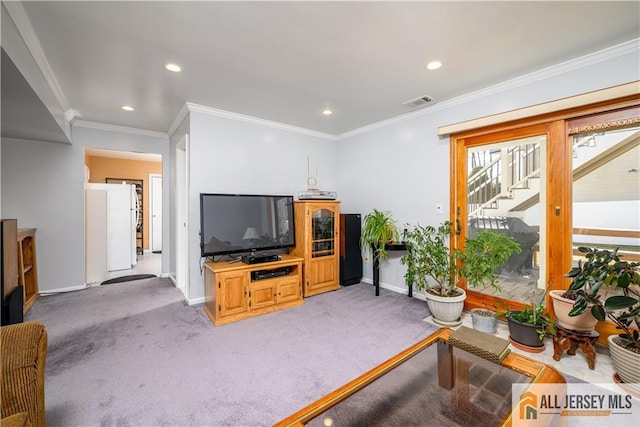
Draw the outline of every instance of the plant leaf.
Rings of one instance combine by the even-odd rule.
[[[608,298],[605,302],[605,308],[609,311],[613,311],[622,309],[633,306],[638,303],[638,300],[634,298],[625,296],[613,296]]]
[[[591,309],[592,314],[596,319],[600,321],[604,321],[606,318],[606,314],[604,308],[599,305],[593,305]]]

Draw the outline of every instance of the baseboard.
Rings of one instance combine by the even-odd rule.
[[[83,284],[85,285],[70,287],[57,289],[53,290],[45,291],[41,291],[39,292],[40,296],[47,296],[56,294],[81,290],[87,289],[89,287],[94,286],[90,284]]]
[[[178,287],[177,284],[177,282],[173,274],[169,273],[163,273],[161,277],[165,278],[169,278],[169,279],[176,288]]]
[[[203,297],[191,299],[185,297],[185,300],[189,306],[194,305],[200,304],[204,304],[205,300],[205,298]]]
[[[395,292],[405,295],[408,295],[408,287],[404,286],[393,285],[382,282],[380,284],[380,288],[386,289]],[[414,288],[414,291],[412,297],[425,301],[425,296],[421,293],[417,293]],[[360,281],[366,283],[373,285],[373,280],[368,278],[364,278]]]

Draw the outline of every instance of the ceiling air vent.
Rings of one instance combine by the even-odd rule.
[[[412,108],[423,106],[433,101],[433,98],[427,95],[425,95],[406,102],[403,104],[406,105]]]

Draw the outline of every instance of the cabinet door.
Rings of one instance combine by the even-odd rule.
[[[276,283],[272,280],[265,280],[265,281],[252,282],[250,293],[250,309],[257,309],[267,307],[276,304]]]
[[[299,299],[301,290],[300,285],[298,278],[298,274],[294,276],[296,277],[284,279],[279,282],[277,286],[277,302],[280,303]]]
[[[337,209],[332,205],[328,206],[324,205],[311,205],[309,214],[310,224],[310,237],[309,241],[310,247],[310,256],[307,261],[306,272],[307,288],[311,290],[333,285],[337,282],[338,242],[337,238],[338,232]]]
[[[220,273],[218,279],[218,286],[220,290],[220,296],[218,308],[221,316],[226,316],[241,313],[247,311],[247,296],[245,287],[246,279],[246,274],[242,272],[233,272],[229,273]]]

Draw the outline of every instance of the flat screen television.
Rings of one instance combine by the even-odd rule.
[[[293,196],[285,195],[254,195],[232,194],[216,194],[200,193],[200,244],[202,257],[246,253],[294,247],[295,243],[295,234],[293,202]]]

